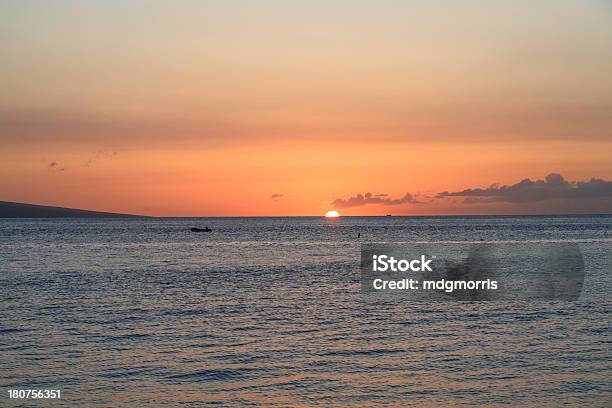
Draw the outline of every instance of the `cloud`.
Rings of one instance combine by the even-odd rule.
[[[60,166],[60,163],[56,161],[51,161],[47,163],[47,161],[44,157],[42,160],[46,167],[48,171],[65,171],[65,168],[62,166]]]
[[[110,151],[98,150],[95,154],[86,161],[83,166],[86,167],[91,167],[97,162],[101,160],[112,160],[118,155],[118,151]]]
[[[284,197],[284,194],[280,194],[276,193],[274,195],[273,193],[270,197],[272,200],[277,201],[281,198]]]
[[[421,204],[422,202],[418,201],[414,195],[407,193],[402,197],[398,199],[389,199],[387,194],[378,194],[374,195],[368,192],[363,195],[358,193],[356,196],[345,199],[340,198],[333,201],[332,204],[333,208],[338,209],[344,209],[362,206],[369,204],[380,204],[390,206],[404,204]]]
[[[561,199],[583,199],[612,198],[612,181],[594,178],[588,181],[567,181],[559,174],[551,173],[543,180],[533,181],[527,178],[513,185],[493,185],[487,188],[472,188],[454,192],[440,192],[436,198],[459,197],[465,197],[463,203],[468,204],[495,202],[520,203],[530,203],[548,200]]]

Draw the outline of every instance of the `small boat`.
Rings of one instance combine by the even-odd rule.
[[[207,227],[203,228],[193,227],[189,229],[191,230],[189,231],[196,232],[210,232],[213,231],[209,228]]]

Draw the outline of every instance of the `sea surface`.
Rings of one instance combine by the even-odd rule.
[[[553,406],[610,407],[612,403],[612,364],[610,319],[612,216],[550,217],[346,217],[335,221],[315,218],[81,219],[0,219],[0,406],[250,406],[273,407],[302,406]],[[413,302],[392,298],[383,300],[360,291],[360,244],[366,242],[438,242],[567,241],[579,243],[584,258],[586,277],[581,299],[573,302]],[[8,389],[61,389],[61,401],[20,401],[8,399]],[[211,233],[193,233],[189,227],[211,227]]]

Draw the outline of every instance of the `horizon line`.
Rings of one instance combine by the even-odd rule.
[[[93,214],[98,214],[107,218],[123,218],[127,217],[138,218],[213,218],[325,218],[323,214],[307,215],[148,215],[110,211],[104,210],[84,209],[71,207],[63,207],[54,205],[50,205],[0,200],[0,204],[18,205],[32,207],[41,207],[49,209],[59,209],[67,211],[73,211],[92,214],[87,218],[100,218]],[[439,217],[509,217],[518,216],[527,217],[556,216],[603,216],[612,215],[612,213],[595,213],[581,212],[573,213],[492,213],[470,214],[417,214],[411,215],[407,214],[361,215],[340,215],[340,218],[365,217],[407,217],[416,218]],[[0,214],[0,218],[76,218],[69,216],[64,217],[58,216],[51,216],[31,217],[27,216],[13,217],[2,217]]]

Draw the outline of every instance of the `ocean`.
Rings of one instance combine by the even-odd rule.
[[[153,219],[0,219],[0,406],[250,406],[273,407],[302,406],[447,406],[468,405],[503,406],[610,406],[612,395],[612,365],[610,319],[612,216],[505,217],[344,217],[334,221],[316,217]],[[362,243],[466,242],[576,242],[583,253],[586,274],[582,296],[578,301],[480,302],[463,301],[415,302],[399,298],[378,298],[360,290],[360,248]],[[9,400],[8,389],[61,389],[60,400]],[[190,227],[210,227],[213,232],[191,233]]]

